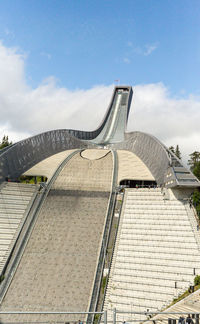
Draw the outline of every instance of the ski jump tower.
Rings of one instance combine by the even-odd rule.
[[[199,183],[197,179],[168,148],[153,136],[142,132],[133,132],[127,133],[126,128],[133,92],[131,86],[117,86],[114,90],[107,112],[99,128],[93,131],[86,131],[66,129],[62,129],[45,132],[21,141],[6,148],[0,152],[0,182],[4,181],[6,178],[15,179],[39,162],[48,157],[61,151],[74,149],[99,148],[106,147],[115,150],[126,150],[134,153],[141,159],[153,175],[158,185],[166,187],[184,187],[189,188],[198,187]]]

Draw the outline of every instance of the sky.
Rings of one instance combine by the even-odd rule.
[[[0,3],[0,140],[5,133],[14,142],[48,130],[63,128],[93,130],[100,124],[109,103],[115,84],[132,85],[134,93],[127,131],[142,131],[152,134],[168,146],[179,145],[185,162],[188,158],[188,154],[200,149],[200,4],[199,0],[76,0],[7,0]]]

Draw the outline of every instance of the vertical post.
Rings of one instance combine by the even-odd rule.
[[[104,324],[107,324],[107,310],[105,310],[104,313]]]
[[[116,324],[116,308],[114,308],[113,311],[113,324]]]

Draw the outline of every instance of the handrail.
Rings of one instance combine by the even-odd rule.
[[[16,271],[22,257],[27,244],[31,234],[38,215],[47,196],[53,184],[61,171],[67,162],[76,154],[81,151],[81,149],[73,152],[65,159],[63,160],[54,173],[52,177],[48,183],[44,191],[43,189],[39,197],[36,203],[35,209],[31,208],[29,212],[30,216],[32,212],[32,215],[26,230],[23,237],[22,236],[21,241],[15,252],[15,257],[13,261],[8,270],[7,276],[3,281],[1,285],[0,294],[0,304],[1,304],[6,293],[9,287],[13,277]],[[25,225],[24,223],[23,227],[23,229]],[[29,214],[27,217],[28,218]]]
[[[108,273],[106,280],[104,294],[102,304],[102,308],[101,310],[103,311],[104,304],[107,290],[107,286],[109,278],[112,265],[113,257],[115,249],[116,242],[117,238],[118,231],[120,222],[122,209],[124,200],[124,193],[123,196],[122,201],[118,217],[117,227],[116,229],[115,236],[113,244],[112,253],[109,266]]]
[[[107,249],[110,232],[112,221],[114,209],[115,199],[116,194],[115,191],[117,168],[116,163],[117,165],[117,155],[115,151],[111,150],[113,157],[113,171],[112,186],[110,194],[107,212],[106,219],[103,236],[102,237],[102,242],[99,255],[98,265],[97,265],[95,278],[93,288],[90,304],[89,309],[90,312],[96,310],[97,305],[101,287],[101,281],[102,279],[105,262],[106,252]],[[95,317],[90,315],[89,317],[88,315],[87,322],[89,323],[93,322],[94,318]]]

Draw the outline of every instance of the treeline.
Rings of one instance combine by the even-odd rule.
[[[10,145],[12,145],[12,142],[9,142],[8,136],[4,135],[1,142],[0,143],[0,149],[2,149]]]
[[[44,176],[22,176],[20,177],[19,177],[18,181],[24,183],[34,183],[32,184],[36,183],[45,182],[47,181],[47,178]],[[8,146],[14,144],[11,141],[10,142],[8,136],[4,135],[1,141],[0,142],[0,150]]]
[[[190,161],[189,159],[188,163],[190,166],[190,168],[194,175],[200,180],[200,152],[196,151],[191,154],[190,155]],[[197,213],[197,214],[200,220],[200,192],[199,190],[195,190],[192,197],[194,206],[195,206]]]

